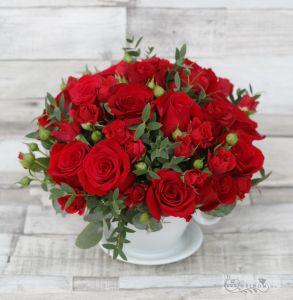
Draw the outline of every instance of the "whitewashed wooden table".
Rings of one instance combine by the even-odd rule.
[[[13,299],[29,300],[142,299],[293,299],[293,125],[292,79],[293,75],[293,2],[289,0],[230,1],[226,0],[160,0],[0,0],[0,256],[0,300]],[[260,131],[267,135],[267,139],[259,143],[266,155],[266,168],[273,171],[273,175],[261,188],[261,193],[255,190],[251,193],[250,198],[217,225],[203,229],[205,234],[204,244],[198,252],[186,260],[165,266],[151,267],[135,266],[112,260],[97,248],[84,251],[77,249],[74,245],[76,235],[84,225],[79,217],[73,216],[63,219],[53,213],[49,202],[39,196],[30,196],[27,189],[17,190],[10,185],[23,174],[16,160],[17,152],[26,148],[21,143],[23,134],[32,128],[30,121],[41,112],[43,104],[42,98],[47,90],[56,94],[61,77],[81,74],[86,63],[91,68],[95,66],[102,69],[120,58],[122,46],[126,35],[146,36],[142,45],[156,46],[159,55],[173,57],[173,48],[187,42],[189,48],[188,55],[204,65],[212,67],[223,77],[228,76],[237,86],[246,87],[252,82],[256,91],[265,91],[257,118],[260,123]],[[227,276],[250,286],[265,279],[270,288],[265,291],[229,292],[224,286]]]

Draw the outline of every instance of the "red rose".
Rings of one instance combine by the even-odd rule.
[[[153,65],[154,69],[153,74],[154,79],[156,84],[162,87],[164,87],[166,82],[165,81],[166,76],[169,69],[170,70],[171,69],[173,65],[167,60],[165,59],[161,59],[157,57],[153,57],[147,60],[149,63]]]
[[[188,222],[195,210],[196,200],[196,195],[193,189],[181,181],[180,174],[175,171],[171,170],[160,170],[156,173],[160,176],[160,179],[152,179],[149,187],[147,192],[146,201],[148,207],[150,212],[156,220],[160,220],[161,216],[171,216],[185,218]]]
[[[215,100],[210,102],[205,106],[204,110],[206,114],[207,118],[219,123],[224,127],[228,127],[228,128],[232,126],[236,119],[235,112],[235,106],[231,103],[229,101],[223,100]]]
[[[205,211],[210,211],[216,208],[222,204],[229,205],[233,204],[236,200],[237,194],[237,189],[235,183],[233,179],[230,175],[224,174],[219,175],[211,176],[206,182],[203,188],[201,189],[199,197],[201,199],[201,203],[200,210]]]
[[[189,135],[185,135],[187,136],[181,136],[177,137],[176,142],[181,142],[181,144],[174,149],[174,155],[177,156],[182,156],[188,158],[193,154],[194,148],[191,139]]]
[[[235,166],[236,165],[235,158],[232,152],[223,148],[218,148],[212,156],[209,152],[208,159],[208,167],[210,171],[214,174],[222,174],[231,171]]]
[[[253,113],[256,111],[256,108],[259,103],[258,101],[257,101],[252,97],[248,95],[244,95],[241,99],[238,105],[242,111],[243,110],[244,112]]]
[[[127,205],[129,209],[131,209],[143,202],[145,198],[147,186],[144,184],[138,184],[128,188],[125,192],[125,193],[127,196],[124,201],[125,205]]]
[[[127,77],[130,83],[137,83],[145,85],[148,81],[152,79],[154,75],[154,65],[150,64],[148,60],[143,60],[145,61],[138,61],[129,65],[129,67]]]
[[[106,78],[109,76],[115,77],[113,76],[118,75],[119,75],[123,77],[127,77],[127,74],[130,64],[124,61],[121,61],[114,65],[113,65],[106,69],[100,72],[99,71],[99,75],[105,78]]]
[[[121,120],[114,120],[113,122],[105,126],[104,127],[102,131],[104,135],[105,135],[107,139],[111,139],[112,138],[121,144],[124,144],[132,138],[130,133],[126,126],[125,122]]]
[[[162,129],[165,134],[170,137],[174,131],[178,128],[182,131],[187,131],[189,123],[193,118],[197,118],[202,119],[202,112],[201,107],[192,100],[186,93],[182,92],[176,92],[170,91],[165,93],[160,97],[156,101],[156,105],[158,112],[160,116],[160,122],[163,124]]]
[[[97,99],[98,89],[101,87],[102,83],[102,79],[100,75],[98,74],[94,74],[96,75],[85,75],[80,78],[74,85],[74,86],[69,89],[69,94],[72,100],[73,104],[78,105],[90,103],[94,103]]]
[[[94,124],[102,119],[102,112],[101,108],[94,104],[85,104],[78,106],[78,107],[73,113],[74,118],[80,123],[89,123]]]
[[[103,140],[93,146],[83,162],[83,166],[79,174],[79,179],[84,190],[90,194],[102,196],[107,194],[117,188],[122,192],[132,184],[134,180],[134,175],[131,171],[129,157],[122,149],[118,142],[112,139],[108,140]]]
[[[54,131],[49,134],[54,137],[57,141],[68,142],[72,141],[80,132],[80,127],[78,123],[74,121],[73,123],[69,123],[66,121],[62,122],[58,122],[54,123],[54,127],[55,126],[58,128],[57,131]]]
[[[68,195],[58,198],[58,202],[61,207],[61,209],[66,211],[67,213],[72,214],[77,213],[81,216],[84,212],[86,208],[86,202],[83,196],[77,195],[74,200],[70,205],[69,207],[65,209],[66,204],[70,197],[70,195]]]
[[[127,126],[137,124],[142,121],[141,116],[143,110],[147,103],[151,103],[153,99],[153,91],[149,88],[143,85],[137,84],[120,84],[115,86],[113,90],[113,95],[109,98],[108,103],[112,114],[118,119],[124,120]]]
[[[235,172],[240,175],[250,175],[257,172],[262,168],[264,161],[264,157],[262,153],[258,148],[247,142],[245,140],[239,139],[236,145],[231,148],[231,151],[234,155],[236,159],[236,163]]]
[[[185,59],[184,62],[187,65],[191,67],[189,76],[185,75],[183,69],[180,73],[180,77],[184,83],[193,85],[193,90],[198,94],[203,90],[208,96],[214,100],[217,99],[221,99],[225,98],[231,94],[233,90],[233,86],[228,79],[218,78],[215,74],[212,69],[207,69],[203,68],[194,62],[190,61],[189,59]]]
[[[52,148],[50,155],[50,160],[48,169],[48,173],[55,182],[59,184],[63,182],[68,184],[73,187],[81,187],[78,178],[78,173],[81,168],[84,159],[86,155],[89,151],[89,146],[79,141],[74,141],[67,144],[55,144]]]
[[[235,177],[234,180],[236,184],[237,188],[237,194],[240,199],[243,199],[248,192],[250,191],[251,187],[251,176],[242,176],[238,177]]]
[[[193,144],[202,148],[208,148],[213,142],[215,138],[213,130],[212,123],[208,121],[204,121],[206,122],[201,123],[191,131],[191,137]]]
[[[112,76],[106,77],[108,78],[103,79],[102,84],[98,90],[98,101],[101,102],[106,102],[110,96],[111,94],[111,90],[114,86],[114,85],[118,84],[118,82],[116,78]]]
[[[200,170],[196,169],[192,169],[187,171],[186,171],[184,175],[184,180],[187,185],[193,187],[197,188],[201,188],[204,184],[208,177],[208,174]]]
[[[125,149],[131,161],[131,163],[133,163],[140,159],[145,153],[146,151],[145,147],[143,143],[140,139],[136,140],[132,140],[127,143],[125,147]]]

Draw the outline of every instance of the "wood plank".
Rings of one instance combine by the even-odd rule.
[[[21,206],[7,206],[1,205],[0,208],[0,233],[22,233],[23,231],[23,227],[25,215],[25,208]]]
[[[237,206],[231,214],[221,220],[218,224],[211,226],[202,228],[205,233],[220,233],[243,232],[260,232],[264,231],[287,232],[291,232],[293,229],[292,217],[293,209],[293,203],[288,204],[284,203],[284,204],[271,205],[243,206]]]
[[[252,200],[252,204],[255,205],[266,205],[277,204],[288,203],[292,203],[293,187],[280,187],[282,188],[276,187],[259,187],[259,188],[251,190],[250,195]]]
[[[116,290],[121,287],[119,285],[119,281],[120,281],[119,277],[76,277],[74,278],[73,279],[73,290],[76,291],[85,291],[83,292],[106,290]]]
[[[6,234],[0,234],[0,257],[3,256],[8,256],[10,255],[10,251],[12,246],[12,243],[13,235],[4,233]]]
[[[39,205],[41,196],[39,195],[31,195],[28,188],[18,188],[16,189],[0,189],[0,205],[14,206],[17,205],[30,205],[34,204],[35,205]]]
[[[195,1],[191,0],[181,0],[180,2],[175,0],[162,0],[158,1],[154,0],[136,0],[136,6],[141,7],[154,7],[177,8],[215,8],[246,9],[264,9],[289,8],[293,8],[292,1],[288,0],[278,0],[280,1],[272,0],[257,0],[259,1],[252,0],[244,1],[222,0],[199,0]]]
[[[285,9],[283,10],[273,10],[267,9],[253,10],[237,9],[233,10],[211,9],[184,9],[180,8],[176,9],[162,8],[130,8],[128,11],[128,32],[138,36],[143,32],[145,38],[144,45],[151,45],[156,47],[159,55],[168,56],[171,50],[173,52],[174,45],[180,45],[186,42],[189,44],[189,56],[208,57],[221,55],[225,56],[238,55],[254,55],[263,56],[265,48],[266,55],[276,54],[277,55],[290,55],[292,52],[293,42],[292,27],[293,11]],[[156,28],[156,36],[153,32],[153,28]],[[165,28],[168,28],[167,33]]]
[[[19,61],[0,61],[0,68],[6,71],[0,74],[0,91],[1,89],[0,101],[8,100],[8,101],[20,99],[24,99],[28,101],[35,99],[44,98],[47,92],[49,92],[54,95],[59,94],[61,80],[62,78],[66,79],[70,76],[79,77],[83,74],[86,64],[93,73],[96,66],[100,71],[110,65],[110,61],[97,61],[89,60],[85,61],[81,60],[54,61]]]
[[[14,8],[45,7],[84,7],[109,6],[127,6],[131,4],[132,0],[60,0],[57,1],[53,0],[2,0],[0,3],[0,7],[7,8],[16,7]]]
[[[124,43],[126,28],[126,9],[122,7],[118,8],[97,7],[81,8],[77,9],[64,7],[59,9],[45,8],[34,8],[22,10],[16,9],[4,9],[0,11],[0,17],[2,21],[2,27],[0,33],[0,45],[10,45],[3,48],[0,54],[0,59],[91,59],[89,58],[105,60],[121,57],[121,47]],[[104,45],[108,45],[106,49]]]
[[[24,227],[24,234],[39,234],[41,233],[52,234],[56,233],[61,234],[69,234],[78,233],[87,225],[83,220],[83,218],[78,215],[69,215],[63,216],[60,214],[57,215],[52,207],[28,206],[27,210],[27,214]]]
[[[1,275],[4,271],[7,265],[8,260],[8,256],[0,256],[0,273]]]
[[[25,293],[36,293],[40,292],[44,293],[49,292],[49,293],[62,292],[71,291],[71,286],[72,280],[70,277],[58,276],[15,276],[0,276],[0,293],[14,293],[18,292]]]

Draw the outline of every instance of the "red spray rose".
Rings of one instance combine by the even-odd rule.
[[[127,126],[137,124],[142,121],[141,116],[143,110],[147,103],[151,103],[153,99],[153,91],[149,88],[143,85],[137,84],[119,84],[114,88],[112,96],[109,98],[108,103],[112,114],[118,119],[124,120]]]
[[[149,210],[153,217],[159,221],[162,216],[171,216],[185,218],[188,222],[191,218],[191,216],[195,210],[196,200],[196,195],[193,189],[181,181],[180,174],[172,170],[160,170],[156,173],[160,176],[160,179],[152,179],[149,187],[147,193],[146,200]]]
[[[185,135],[187,136],[181,136],[177,137],[176,142],[181,142],[181,144],[174,149],[174,155],[177,156],[182,156],[188,158],[192,155],[195,148],[192,143],[191,139],[189,135]]]
[[[61,207],[61,209],[66,211],[67,213],[72,214],[77,213],[81,216],[84,212],[86,208],[86,202],[83,196],[79,195],[76,196],[74,200],[70,205],[69,207],[65,209],[66,204],[70,197],[70,195],[68,195],[58,198],[58,202]],[[79,191],[76,192],[79,193]]]
[[[171,136],[173,132],[178,128],[182,131],[187,131],[189,123],[194,117],[202,119],[202,112],[201,107],[190,98],[186,93],[182,92],[174,92],[170,91],[165,93],[160,97],[156,100],[156,104],[157,110],[160,116],[160,122],[163,124],[162,129],[167,136]]]
[[[69,94],[71,98],[74,105],[78,105],[90,103],[94,103],[97,99],[98,89],[101,87],[102,83],[102,79],[100,75],[98,74],[94,74],[96,75],[85,75],[80,78],[69,90]]]
[[[83,166],[79,174],[79,179],[83,188],[87,193],[100,196],[105,195],[116,188],[119,188],[120,192],[122,192],[132,184],[135,178],[130,168],[130,163],[128,155],[122,149],[118,142],[113,139],[108,140],[103,140],[94,146],[92,148],[83,162]]]
[[[89,151],[88,145],[79,141],[74,141],[67,144],[55,144],[52,149],[50,155],[50,160],[48,169],[48,173],[55,182],[59,184],[63,182],[68,184],[73,187],[81,187],[78,178],[78,173],[81,168],[84,159],[86,155]]]
[[[206,148],[210,146],[213,142],[215,138],[213,130],[212,123],[208,121],[204,121],[206,122],[201,123],[193,129],[191,133],[191,139],[194,145],[198,146],[202,148]]]
[[[236,165],[235,158],[232,152],[223,148],[218,148],[212,156],[210,152],[208,158],[208,167],[210,171],[214,174],[222,174],[232,170],[235,166]]]
[[[72,141],[80,132],[80,127],[78,123],[74,121],[73,123],[69,123],[66,121],[62,122],[57,122],[53,125],[56,126],[58,128],[57,131],[53,131],[49,134],[54,137],[57,141],[68,142]]]
[[[126,126],[125,122],[121,120],[114,120],[113,122],[105,126],[104,127],[102,131],[106,137],[107,139],[111,139],[111,138],[117,141],[118,143],[123,144],[124,144],[132,138],[130,133]]]
[[[131,140],[125,145],[125,149],[131,161],[131,163],[133,163],[140,159],[145,153],[146,151],[145,147],[143,143],[140,139],[136,140]]]
[[[259,103],[258,101],[257,101],[252,97],[248,95],[244,95],[241,99],[238,105],[242,111],[249,113],[254,113],[256,110],[256,108]]]
[[[145,184],[137,184],[129,188],[125,191],[125,193],[127,196],[124,201],[124,203],[129,207],[127,208],[131,209],[143,202],[145,198],[147,187]]]
[[[85,105],[80,105],[73,113],[73,118],[74,116],[75,120],[82,124],[83,123],[89,123],[94,124],[102,119],[102,113],[101,108],[94,104],[83,104]]]
[[[208,174],[200,170],[196,169],[192,169],[187,171],[186,171],[184,175],[184,180],[187,185],[193,187],[197,188],[201,188],[204,184],[208,177]]]

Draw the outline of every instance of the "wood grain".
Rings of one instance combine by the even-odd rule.
[[[44,58],[49,59],[98,59],[105,60],[121,57],[121,47],[124,43],[126,26],[126,11],[123,7],[114,9],[105,7],[103,8],[90,7],[77,9],[71,8],[34,8],[26,10],[12,9],[4,9],[0,11],[1,28],[0,33],[0,45],[10,45],[1,49],[0,55],[0,59],[40,59]]]

